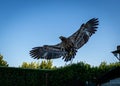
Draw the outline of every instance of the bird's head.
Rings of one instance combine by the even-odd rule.
[[[62,36],[58,37],[63,41],[64,41],[68,38]]]

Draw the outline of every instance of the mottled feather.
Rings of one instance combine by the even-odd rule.
[[[30,55],[35,59],[53,59],[62,57],[66,62],[71,60],[75,57],[77,50],[83,46],[85,44],[86,44],[89,39],[92,35],[93,34],[96,32],[98,27],[97,28],[98,24],[98,20],[97,18],[93,18],[91,19],[86,23],[81,25],[79,29],[73,34],[67,38],[62,36],[60,36],[60,38],[62,42],[58,44],[54,45],[45,45],[41,47],[36,47],[31,49],[33,50],[30,51]]]

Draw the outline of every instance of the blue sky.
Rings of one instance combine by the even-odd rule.
[[[30,57],[29,52],[32,48],[37,46],[41,46],[45,44],[52,45],[59,43],[60,41],[58,37],[62,35],[67,37],[69,36],[77,30],[78,30],[81,24],[84,23],[90,19],[96,17],[94,18],[99,18],[99,26],[98,30],[83,47],[79,49],[75,58],[72,63],[74,63],[82,61],[95,66],[100,64],[101,62],[106,61],[107,63],[116,62],[117,62],[117,60],[110,51],[116,50],[116,46],[120,44],[120,35],[119,37],[120,31],[120,1],[118,0],[0,0],[0,53],[4,56],[4,60],[8,61],[9,66],[16,67],[17,67],[23,63],[23,62],[42,61],[41,59],[39,60],[34,60],[34,59]],[[54,65],[57,66],[64,66],[65,62],[60,58],[61,59],[56,59],[52,60]]]

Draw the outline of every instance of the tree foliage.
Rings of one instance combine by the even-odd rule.
[[[0,66],[4,66],[8,67],[7,61],[3,60],[3,57],[0,53]]]
[[[91,66],[88,64],[83,62],[79,62],[76,64],[74,63],[63,67],[55,68],[57,69],[47,70],[43,70],[37,69],[39,70],[27,69],[28,70],[24,69],[23,68],[36,68],[47,69],[46,64],[51,63],[51,60],[50,63],[47,61],[45,61],[44,60],[40,63],[41,62],[30,62],[32,63],[23,62],[22,66],[21,66],[22,68],[17,68],[5,67],[0,67],[0,75],[2,81],[1,82],[2,86],[8,86],[9,84],[13,85],[13,84],[17,86],[17,84],[21,85],[22,86],[55,86],[85,86],[86,81],[89,82],[96,83],[99,78],[100,77],[115,67],[120,67],[120,63],[118,62],[107,64],[106,62],[102,62],[99,66]],[[89,85],[92,86],[96,86],[94,85]]]
[[[100,77],[104,74],[108,72],[110,70],[116,67],[120,67],[120,63],[118,62],[107,64],[107,62],[100,62],[102,63],[98,66],[92,66],[86,63],[82,62],[78,62],[77,64],[73,63],[74,64],[67,65],[63,67],[56,68],[53,70],[43,70],[46,72],[45,77],[49,78],[48,79],[49,86],[76,86],[76,84],[79,84],[79,86],[84,86],[86,82],[89,82],[96,83],[99,78]],[[25,61],[21,67],[24,68],[28,68],[43,69],[51,69],[53,68],[52,63],[51,61],[47,61],[43,60],[40,64],[39,61],[37,64],[36,62],[26,63]],[[63,85],[63,83],[65,83],[66,81],[66,84]],[[47,73],[47,77],[46,75]]]
[[[52,69],[53,68],[52,61],[50,60],[46,60],[48,61],[43,60],[40,64],[40,62],[33,62],[29,63],[27,62],[23,62],[21,66],[19,67],[23,68],[27,68],[38,69]]]

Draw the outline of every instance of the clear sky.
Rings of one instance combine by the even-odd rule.
[[[116,46],[120,44],[120,0],[0,0],[0,53],[4,56],[4,60],[8,61],[9,66],[16,67],[17,67],[23,63],[23,62],[42,61],[41,59],[39,60],[34,60],[34,59],[30,57],[29,52],[33,47],[41,46],[45,44],[52,45],[56,44],[60,42],[59,36],[63,35],[64,36],[68,37],[69,36],[77,30],[78,30],[81,24],[84,23],[90,19],[96,17],[94,18],[99,18],[99,23],[98,30],[83,47],[79,49],[75,58],[72,63],[74,63],[82,61],[95,66],[100,64],[101,62],[106,61],[107,63],[116,62],[117,60],[110,51],[116,50]],[[54,66],[61,66],[65,65],[65,62],[60,58],[61,59],[56,59],[52,60]]]

